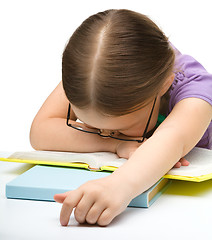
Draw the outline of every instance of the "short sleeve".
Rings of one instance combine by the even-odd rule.
[[[175,78],[169,91],[169,107],[168,112],[169,114],[176,104],[183,99],[193,97],[202,99],[212,105],[212,74],[208,73],[204,67],[197,61],[192,57],[188,55],[182,55],[171,43],[171,45],[175,52],[176,57],[174,69],[175,74]],[[205,148],[212,149],[212,120],[210,124],[202,138],[196,146]]]
[[[197,61],[192,57],[188,55],[183,55],[172,45],[171,45],[175,51],[176,57],[174,69],[175,73],[175,78],[170,90],[169,113],[173,108],[180,100],[191,97],[194,97],[202,99],[206,101],[212,105],[212,74],[208,73],[204,67]]]

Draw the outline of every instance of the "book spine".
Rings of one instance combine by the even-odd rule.
[[[30,187],[19,187],[7,184],[6,187],[6,197],[12,199],[18,199],[33,200],[52,201],[54,201],[54,195],[58,193],[63,193],[69,190],[65,189],[66,190],[50,189],[33,188],[33,189]]]

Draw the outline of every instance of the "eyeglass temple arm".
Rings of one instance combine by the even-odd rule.
[[[68,122],[70,117],[70,113],[71,107],[69,102],[67,117],[66,122],[66,123],[68,126]]]
[[[145,129],[143,135],[143,139],[144,139],[148,129],[149,125],[152,115],[155,105],[157,97],[156,97],[154,101],[153,105],[149,118]]]

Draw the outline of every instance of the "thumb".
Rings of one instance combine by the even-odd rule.
[[[69,192],[64,192],[66,193],[56,194],[54,196],[54,200],[59,203],[63,203],[63,202],[67,196],[68,196]]]

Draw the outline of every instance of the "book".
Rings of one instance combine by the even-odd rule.
[[[114,171],[123,164],[127,161],[127,159],[119,158],[116,154],[108,152],[82,153],[65,152],[45,151],[30,151],[26,152],[16,152],[8,154],[4,154],[0,152],[0,160],[5,161],[17,162],[35,164],[46,165],[63,166],[70,167],[83,168],[95,171]],[[174,168],[170,170],[167,174],[163,176],[165,178],[182,180],[198,182],[204,181],[212,178],[212,151],[207,149],[199,148],[195,147],[184,157],[190,162],[190,166],[182,166],[179,168]]]
[[[84,169],[76,168],[58,167],[52,166],[36,165],[16,178],[10,182],[6,184],[6,198],[24,199],[33,200],[54,201],[53,197],[55,194],[62,193],[78,188],[79,186],[88,181],[108,176],[112,172],[95,172]],[[168,179],[162,178],[159,181],[146,191],[135,198],[130,202],[129,207],[143,207],[147,208],[152,205],[159,196],[164,192],[171,182],[172,181]]]
[[[46,151],[30,151],[26,152],[17,152],[11,153],[7,156],[2,157],[0,152],[0,160],[3,161],[27,163],[31,164],[48,165],[83,168],[96,171],[114,171],[124,163],[128,159],[120,158],[115,154],[110,152],[104,152],[84,153],[68,152]]]
[[[173,179],[190,181],[197,182],[201,182],[207,180],[212,179],[212,150],[200,148],[195,147],[195,148],[190,151],[184,158],[190,162],[189,166],[182,166],[179,168],[173,168],[163,177],[166,178]]]

